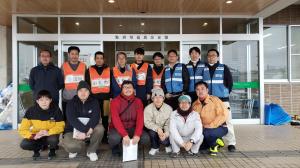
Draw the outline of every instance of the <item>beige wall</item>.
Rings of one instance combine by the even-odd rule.
[[[3,26],[0,26],[0,90],[7,86],[7,84],[11,82],[12,80],[12,65],[11,67],[12,60],[11,43],[12,45],[11,36],[11,28]]]

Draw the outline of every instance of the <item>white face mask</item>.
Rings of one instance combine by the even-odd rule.
[[[208,65],[213,66],[215,64],[210,64]]]

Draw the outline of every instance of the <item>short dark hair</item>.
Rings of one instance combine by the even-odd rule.
[[[155,57],[159,57],[163,59],[164,59],[164,57],[162,53],[160,52],[156,52],[154,53],[152,58],[154,59]]]
[[[123,89],[124,85],[132,85],[132,87],[134,87],[134,83],[133,82],[128,80],[124,80],[122,84],[121,85],[121,91]]]
[[[199,85],[203,85],[207,88],[208,88],[208,84],[207,83],[203,81],[200,81],[196,83],[195,86],[195,90]]]
[[[77,52],[80,53],[80,49],[76,46],[70,46],[68,49],[68,53],[69,53],[73,50],[79,51]]]
[[[144,49],[142,48],[137,48],[134,50],[134,54],[139,54],[144,55],[145,53]]]
[[[52,56],[52,54],[50,50],[46,49],[41,49],[39,53],[41,55],[42,52],[48,52],[51,58]]]
[[[209,49],[211,50],[208,50],[207,54],[212,51],[216,52],[218,57],[219,57],[219,53],[218,50],[214,49]]]
[[[37,93],[36,100],[38,100],[43,97],[48,97],[46,98],[52,99],[51,93],[47,90],[41,90]]]
[[[177,56],[178,56],[177,51],[173,49],[172,49],[167,52],[168,56],[170,53],[175,53],[176,55]]]
[[[195,51],[200,54],[201,54],[201,52],[199,48],[197,47],[193,47],[189,49],[189,54],[190,56],[192,52]]]
[[[94,57],[95,60],[96,58],[97,55],[102,55],[104,59],[104,53],[100,51],[96,51],[98,52],[95,52]]]
[[[125,57],[126,58],[127,58],[127,54],[124,52],[121,51],[117,53],[116,56],[118,59],[119,55],[124,55]]]

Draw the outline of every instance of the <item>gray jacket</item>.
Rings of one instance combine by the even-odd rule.
[[[144,110],[144,123],[145,127],[152,130],[156,132],[158,128],[159,128],[163,129],[166,134],[169,135],[169,122],[170,116],[172,112],[172,108],[170,106],[165,103],[164,102],[162,106],[158,111],[157,109],[153,103],[150,103]]]
[[[176,111],[172,112],[170,119],[170,137],[178,144],[183,144],[186,140],[187,138],[191,139],[196,143],[201,139],[203,138],[202,131],[202,125],[199,114],[197,112],[193,111],[187,116],[186,120],[175,110]]]

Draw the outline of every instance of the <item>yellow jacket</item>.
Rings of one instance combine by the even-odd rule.
[[[28,109],[25,114],[24,118],[22,119],[21,124],[18,130],[19,133],[23,138],[30,139],[37,133],[42,130],[47,130],[49,135],[53,135],[62,133],[64,131],[65,123],[63,120],[63,118],[61,110],[56,105],[52,104],[48,110],[43,110],[36,104]]]
[[[198,98],[193,104],[193,110],[199,113],[204,128],[216,128],[222,125],[226,122],[228,115],[228,109],[225,107],[223,103],[219,98],[214,96],[208,95],[204,101],[202,103]]]

